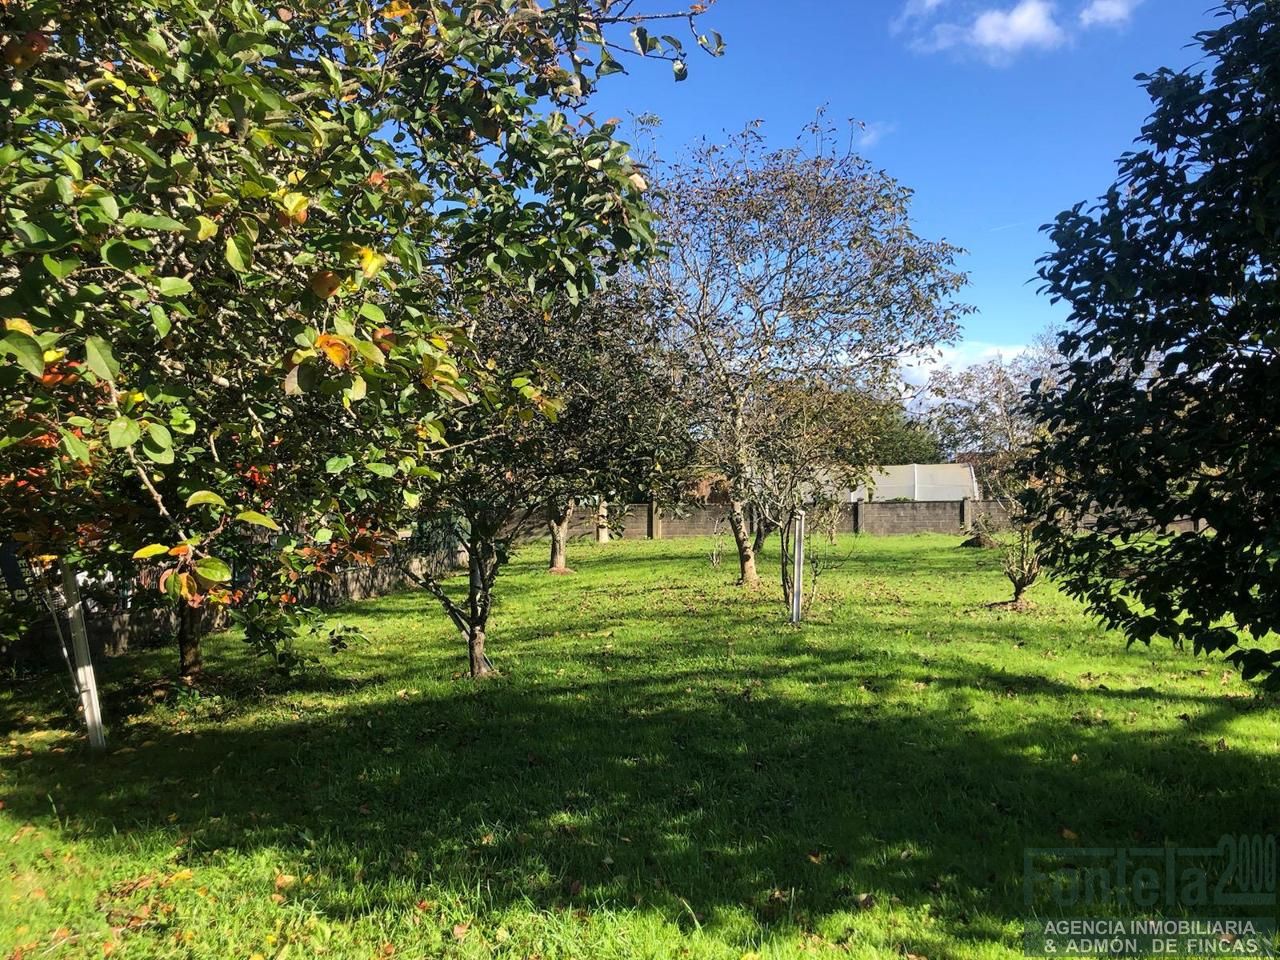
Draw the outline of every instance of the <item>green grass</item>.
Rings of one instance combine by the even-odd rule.
[[[107,942],[114,957],[420,957],[601,958],[982,957],[1021,957],[1023,847],[1212,844],[1225,832],[1280,832],[1280,729],[1273,709],[1223,665],[1160,646],[1127,650],[1046,583],[1033,588],[1030,613],[986,609],[1008,593],[992,554],[959,548],[954,537],[861,539],[849,563],[823,577],[824,598],[800,631],[787,625],[773,585],[745,594],[708,563],[706,540],[572,545],[573,578],[544,575],[541,546],[521,554],[501,580],[490,651],[504,676],[478,685],[462,677],[464,650],[430,600],[408,593],[360,604],[342,614],[371,638],[291,683],[265,676],[230,635],[208,641],[209,681],[198,695],[162,683],[173,655],[154,649],[103,663],[111,754],[90,760],[52,678],[0,692],[0,715],[10,731],[0,765],[0,956],[101,957]]]

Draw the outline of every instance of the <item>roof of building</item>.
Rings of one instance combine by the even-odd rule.
[[[966,498],[980,499],[980,493],[972,465],[964,463],[888,465],[875,468],[873,483],[850,490],[850,501],[876,500],[881,501],[902,499],[924,501],[960,500]]]

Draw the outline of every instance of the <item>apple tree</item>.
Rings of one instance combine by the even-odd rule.
[[[678,80],[686,70],[681,40],[648,35],[644,14],[600,0],[539,4],[526,0],[248,3],[205,0],[121,0],[112,4],[36,0],[0,6],[0,386],[0,535],[87,569],[151,567],[162,595],[186,609],[235,600],[241,570],[254,571],[247,589],[260,599],[290,597],[289,584],[349,553],[369,554],[369,531],[392,509],[415,509],[417,482],[438,473],[446,422],[503,396],[450,307],[495,277],[527,285],[532,297],[577,299],[591,287],[598,265],[633,259],[653,244],[642,179],[611,124],[597,124],[585,108],[599,77],[622,70],[614,31],[629,31],[640,55],[671,60]],[[199,670],[197,648],[183,652],[184,671]],[[717,54],[719,45],[694,31],[692,41]]]

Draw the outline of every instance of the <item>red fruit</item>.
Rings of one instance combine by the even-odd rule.
[[[309,286],[312,292],[320,299],[327,299],[334,295],[341,285],[341,279],[338,274],[330,270],[321,270],[312,274],[309,280]]]
[[[3,52],[4,61],[18,71],[24,71],[29,69],[37,63],[40,58],[49,48],[49,41],[42,33],[32,31],[28,33],[20,40],[15,38],[6,45]]]

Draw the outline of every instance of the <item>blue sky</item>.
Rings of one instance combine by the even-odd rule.
[[[945,238],[968,250],[960,265],[972,276],[964,298],[979,310],[966,321],[962,347],[945,352],[948,362],[966,363],[999,348],[1017,347],[1064,316],[1036,292],[1035,261],[1048,245],[1038,228],[1063,208],[1100,194],[1114,179],[1114,160],[1133,143],[1150,105],[1132,76],[1162,65],[1181,67],[1193,63],[1192,34],[1215,23],[1210,0],[719,0],[700,21],[725,36],[726,54],[718,61],[695,51],[688,80],[675,85],[665,64],[625,61],[631,76],[614,76],[602,84],[596,111],[600,118],[652,111],[664,119],[657,146],[666,155],[702,135],[716,138],[760,117],[772,142],[788,145],[824,103],[832,120],[855,118],[868,124],[860,151],[916,191],[913,216],[922,235]]]

